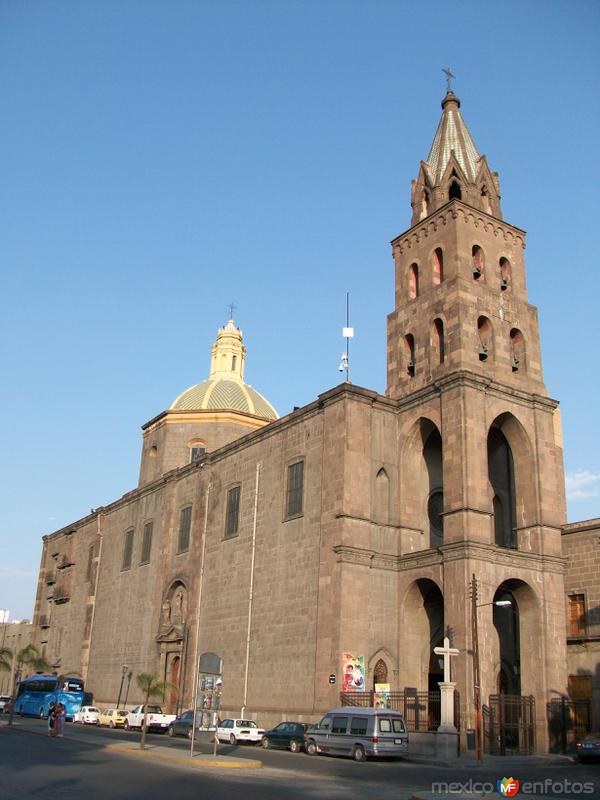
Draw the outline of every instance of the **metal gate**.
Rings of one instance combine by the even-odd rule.
[[[547,705],[547,711],[550,752],[556,753],[560,752],[564,753],[573,748],[576,742],[592,731],[591,708],[591,699],[573,699],[565,696],[551,700]]]
[[[511,695],[500,694],[489,696],[489,705],[483,707],[484,741],[484,748],[486,753],[497,755],[532,755],[535,751],[535,701],[533,696]]]

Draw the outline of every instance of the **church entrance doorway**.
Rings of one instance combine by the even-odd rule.
[[[442,592],[435,582],[426,578],[415,580],[409,589],[404,600],[400,636],[400,685],[411,691],[439,691],[438,681],[443,680],[443,671],[440,667],[439,657],[434,654],[433,649],[443,643],[444,629],[444,604]]]
[[[497,677],[497,686],[498,694],[515,695],[521,695],[521,670],[519,608],[515,596],[506,586],[501,585],[494,595],[493,608],[493,623],[497,633],[499,642],[499,669]]]
[[[168,713],[177,713],[177,707],[178,691],[179,683],[181,658],[177,655],[172,658],[171,664],[169,681],[174,688],[170,691],[168,705]]]

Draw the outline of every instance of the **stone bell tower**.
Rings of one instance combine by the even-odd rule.
[[[537,749],[545,749],[545,705],[554,692],[563,692],[566,684],[565,641],[560,534],[565,515],[562,445],[557,403],[549,397],[543,384],[537,309],[528,303],[524,263],[525,232],[502,219],[499,178],[478,150],[460,112],[461,101],[450,89],[442,101],[442,115],[427,160],[422,162],[411,192],[412,227],[392,241],[395,270],[395,309],[388,317],[387,396],[397,401],[400,417],[400,520],[405,531],[423,531],[422,537],[404,533],[408,550],[424,550],[413,568],[407,560],[407,574],[419,585],[424,605],[437,592],[443,605],[443,627],[460,653],[453,678],[460,693],[464,727],[474,727],[473,614],[469,598],[469,584],[476,575],[482,700],[501,694],[534,697]],[[417,685],[419,678],[415,670],[404,678],[407,685]]]

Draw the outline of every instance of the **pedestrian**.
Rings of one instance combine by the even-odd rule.
[[[59,702],[57,706],[55,714],[56,718],[57,736],[63,738],[66,709],[64,704]]]
[[[52,736],[57,735],[53,731],[56,719],[55,718],[55,705],[52,700],[49,705],[48,718],[48,736]]]

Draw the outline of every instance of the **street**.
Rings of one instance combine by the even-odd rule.
[[[593,791],[582,796],[600,797],[600,764],[577,765],[563,757],[540,757],[512,759],[489,759],[482,767],[464,758],[448,764],[413,758],[389,762],[376,760],[360,764],[348,759],[273,751],[245,745],[219,745],[219,754],[263,761],[263,768],[252,770],[190,767],[161,760],[161,754],[173,754],[185,758],[189,751],[189,741],[152,734],[148,736],[149,757],[114,752],[110,746],[138,743],[139,732],[112,731],[105,728],[67,724],[64,739],[50,739],[45,734],[46,726],[43,720],[18,718],[12,731],[3,724],[0,728],[0,796],[5,800],[39,800],[40,796],[61,800],[96,800],[102,798],[140,800],[155,797],[185,800],[206,796],[220,800],[235,798],[305,798],[377,800],[386,797],[408,800],[416,794],[430,792],[434,782],[464,783],[471,780],[493,785],[493,796],[497,796],[496,779],[506,777],[518,778],[519,782],[552,779],[556,788],[575,783],[593,783]],[[567,791],[549,791],[537,796],[564,797],[581,797],[583,792],[567,787]],[[198,751],[212,753],[210,742],[202,742]]]

